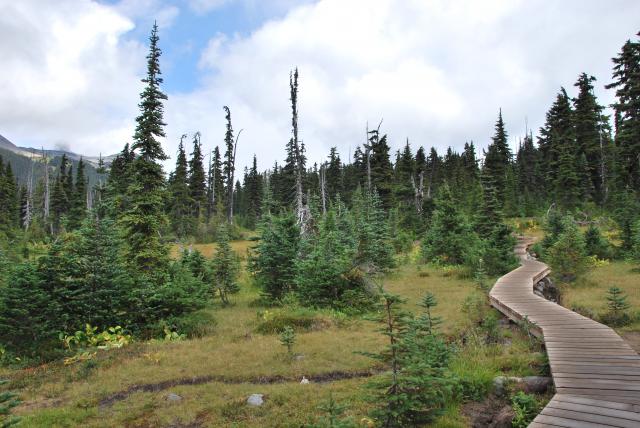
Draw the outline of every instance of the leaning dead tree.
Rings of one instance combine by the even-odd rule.
[[[424,198],[424,170],[421,169],[418,176],[418,183],[416,186],[416,179],[412,174],[411,178],[411,182],[414,192],[414,202],[417,213],[420,214],[422,213],[422,210]]]
[[[290,73],[290,98],[292,110],[292,134],[291,145],[293,149],[295,164],[295,180],[296,208],[297,222],[300,227],[302,234],[306,234],[308,225],[310,218],[310,211],[308,205],[304,204],[303,182],[304,163],[301,145],[298,138],[298,111],[297,107],[298,87],[298,69],[296,68],[293,73]]]
[[[50,187],[49,178],[48,157],[43,147],[42,149],[42,154],[44,162],[44,179],[43,212],[44,224],[47,224],[50,212]],[[51,230],[52,235],[53,233],[53,226],[54,225],[50,224]]]
[[[27,232],[32,221],[33,205],[33,185],[34,167],[33,154],[31,154],[30,159],[30,170],[27,183],[27,192],[24,211],[22,221],[23,227]]]
[[[319,174],[319,183],[321,198],[323,215],[325,215],[327,211],[326,194],[326,163],[322,163],[320,167]]]

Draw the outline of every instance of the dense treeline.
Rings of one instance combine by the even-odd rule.
[[[640,41],[627,41],[614,60],[613,81],[606,87],[615,90],[614,118],[607,117],[594,94],[595,77],[580,73],[571,96],[561,87],[536,138],[530,131],[512,152],[502,111],[498,112],[493,138],[481,155],[473,142],[466,142],[462,150],[415,147],[407,140],[395,154],[381,126],[367,131],[367,142],[356,148],[351,159],[343,160],[335,146],[321,162],[310,165],[298,129],[299,70],[290,73],[291,129],[284,162],[261,172],[256,155],[240,177],[236,175],[240,133],[233,128],[231,108],[223,107],[226,128],[222,146],[206,151],[199,132],[181,137],[173,170],[166,178],[161,163],[169,158],[159,142],[165,135],[159,39],[154,25],[133,140],[107,165],[100,164],[98,185],[89,187],[82,159],[75,167],[64,156],[54,170],[44,157],[45,177],[25,186],[18,186],[10,164],[0,161],[0,331],[0,344],[16,352],[38,353],[41,345],[54,342],[58,332],[68,332],[90,323],[105,327],[119,323],[140,334],[153,335],[160,325],[179,325],[179,319],[217,296],[227,305],[230,293],[236,292],[237,258],[226,242],[246,230],[258,230],[259,238],[248,265],[267,300],[274,301],[293,293],[306,305],[348,308],[370,307],[373,302],[369,275],[395,267],[395,253],[409,251],[419,239],[424,262],[465,265],[469,270],[498,274],[514,266],[512,230],[503,222],[505,217],[530,217],[552,211],[568,211],[581,218],[609,212],[621,229],[622,253],[639,254],[640,132]],[[188,250],[175,261],[170,258],[168,242],[220,242],[220,251],[212,261]]]

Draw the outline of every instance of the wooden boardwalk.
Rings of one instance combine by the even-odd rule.
[[[544,340],[550,363],[556,394],[529,427],[640,427],[640,356],[612,329],[534,294],[532,285],[551,272],[546,264],[528,258],[526,250],[531,241],[521,240],[514,250],[520,259],[521,266],[500,278],[490,292],[490,303],[513,321],[522,322],[525,317],[534,325],[530,332]]]

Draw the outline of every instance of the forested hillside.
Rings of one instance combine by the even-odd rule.
[[[422,141],[407,141],[394,153],[383,122],[367,131],[368,140],[355,149],[352,159],[341,159],[335,146],[323,159],[308,159],[299,128],[298,94],[304,90],[304,70],[293,69],[288,77],[291,120],[291,135],[282,137],[287,158],[267,167],[255,155],[251,166],[240,171],[235,158],[244,148],[231,106],[220,106],[220,120],[227,124],[221,147],[203,147],[199,131],[181,137],[174,168],[166,175],[162,165],[169,155],[161,145],[165,136],[163,80],[158,26],[152,28],[135,133],[111,163],[92,166],[83,160],[71,161],[66,156],[31,159],[0,149],[0,357],[6,366],[21,367],[64,360],[69,365],[94,359],[97,352],[153,339],[171,342],[206,336],[218,312],[231,316],[236,296],[243,296],[243,322],[249,323],[248,308],[258,307],[264,334],[277,333],[293,362],[297,330],[307,320],[268,315],[293,306],[299,314],[325,310],[334,323],[365,316],[375,318],[388,343],[369,341],[366,354],[377,362],[372,376],[391,367],[393,376],[376,378],[367,415],[381,426],[410,426],[434,421],[449,405],[485,396],[454,362],[474,339],[454,345],[437,328],[441,320],[432,313],[438,301],[432,293],[419,297],[419,315],[406,313],[403,299],[386,289],[383,282],[415,261],[427,278],[431,269],[444,269],[486,291],[489,281],[518,265],[512,251],[518,234],[544,223],[546,236],[535,250],[550,263],[562,282],[572,282],[592,264],[605,259],[640,262],[640,39],[628,40],[614,57],[611,80],[599,83],[585,70],[572,82],[560,82],[556,99],[550,99],[544,127],[524,135],[515,150],[510,146],[505,119],[509,112],[497,110],[491,142],[467,142],[460,153],[451,147],[442,152]],[[482,343],[496,345],[497,320],[483,314],[472,328],[482,329]],[[595,84],[616,92],[612,118],[594,94]],[[224,328],[236,328],[231,343],[252,339],[243,324]],[[237,254],[231,241],[251,240],[247,254]],[[192,247],[213,243],[217,249],[207,256]],[[540,345],[532,342],[525,352],[538,353]]]

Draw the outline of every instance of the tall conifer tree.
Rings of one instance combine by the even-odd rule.
[[[168,159],[158,138],[165,137],[163,115],[163,101],[168,98],[161,90],[162,81],[159,60],[162,52],[158,45],[158,25],[154,23],[150,38],[149,54],[147,56],[147,76],[141,81],[147,85],[141,94],[140,114],[136,119],[137,124],[132,149],[137,154],[132,164],[131,184],[127,188],[128,208],[120,220],[123,227],[128,245],[126,249],[126,258],[134,268],[148,274],[161,275],[166,270],[168,249],[160,240],[160,229],[166,221],[163,210],[164,173],[160,162]]]
[[[505,198],[507,187],[507,175],[512,155],[511,151],[508,145],[507,136],[502,116],[501,109],[495,127],[495,133],[490,144],[486,150],[483,168],[483,173],[487,180],[490,180],[495,190],[498,202],[502,207],[505,202]]]

